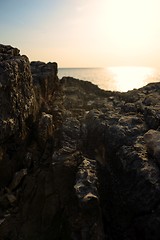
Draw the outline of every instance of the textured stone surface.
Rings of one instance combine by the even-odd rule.
[[[160,131],[152,130],[153,129],[149,130],[149,131],[145,133],[144,138],[144,139],[146,143],[147,148],[149,155],[150,153],[152,157],[157,159],[158,161],[160,158]]]
[[[126,92],[127,93],[118,93],[107,91],[99,95],[99,90],[93,91],[90,89],[85,89],[79,80],[75,80],[65,78],[62,81],[64,85],[64,96],[66,108],[72,112],[82,123],[82,137],[83,141],[82,145],[83,153],[90,158],[95,159],[97,163],[97,171],[99,187],[98,190],[100,197],[102,215],[105,239],[125,239],[129,240],[146,239],[159,239],[159,232],[158,228],[159,222],[159,203],[160,199],[159,168],[158,158],[159,150],[159,102],[160,84],[158,83],[148,85],[140,89]],[[76,105],[77,99],[76,91],[80,91],[78,99],[81,105]],[[72,105],[66,103],[72,101]],[[75,83],[75,88],[71,85]],[[77,85],[81,85],[77,90]],[[83,106],[83,113],[81,109]]]
[[[6,140],[13,135],[16,131],[22,134],[25,133],[25,122],[30,116],[35,114],[35,99],[33,89],[32,79],[29,62],[28,58],[25,56],[13,55],[6,54],[10,56],[5,60],[0,61],[0,120],[1,128],[0,141],[2,142]],[[14,52],[12,48],[10,52]],[[3,57],[3,51],[1,54]]]
[[[159,240],[160,212],[160,170],[159,166],[160,148],[160,100],[160,83],[153,83],[137,90],[129,91],[125,93],[105,91],[90,83],[66,77],[59,81],[57,74],[57,63],[32,62],[31,67],[27,56],[21,56],[19,50],[10,46],[0,45],[0,177],[0,239],[5,240],[114,240]]]

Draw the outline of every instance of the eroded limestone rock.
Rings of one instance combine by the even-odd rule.
[[[104,240],[108,239],[121,240],[159,240],[160,196],[160,176],[159,161],[160,153],[159,146],[160,138],[159,130],[160,124],[159,103],[160,83],[150,84],[140,89],[124,93],[105,91],[90,83],[67,77],[59,81],[57,75],[57,63],[31,62],[31,68],[27,57],[20,55],[19,50],[9,46],[0,45],[0,178],[0,239],[19,240]]]
[[[145,140],[148,152],[150,154],[155,158],[158,160],[160,159],[160,132],[152,129],[150,130],[149,131],[145,133],[144,137],[144,141]]]

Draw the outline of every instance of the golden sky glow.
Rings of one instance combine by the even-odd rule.
[[[26,0],[20,1],[12,0],[7,0],[1,5],[0,12],[0,24],[2,36],[1,41],[5,44],[10,44],[20,48],[22,53],[28,55],[30,60],[57,61],[60,67],[95,67],[118,66],[138,66],[159,67],[160,63],[160,13],[159,15],[160,4],[160,0],[62,0],[44,0]],[[6,20],[6,12],[8,17]]]

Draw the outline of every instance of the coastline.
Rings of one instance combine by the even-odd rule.
[[[160,77],[159,70],[155,68],[150,67],[138,66],[112,66],[114,67],[98,68],[59,68],[58,71],[58,76],[61,80],[62,77],[72,77],[74,78],[92,82],[94,84],[98,85],[101,89],[115,91],[126,92],[129,90],[137,89],[146,85],[152,82],[156,82],[160,81]]]
[[[117,91],[105,91],[90,82],[80,80],[70,77],[65,77],[60,80],[57,76],[58,69],[56,63],[30,62],[26,56],[21,56],[19,50],[10,46],[0,45],[0,133],[0,226],[0,239],[25,240],[68,240],[76,239],[95,240],[104,240],[108,239],[123,240],[157,240],[159,236],[159,226],[160,170],[159,166],[160,150],[160,82],[149,84],[141,88],[122,93]]]

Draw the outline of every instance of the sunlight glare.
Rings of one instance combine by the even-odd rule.
[[[99,33],[94,36],[97,41],[97,45],[99,49],[104,55],[108,56],[108,60],[106,56],[106,62],[110,61],[114,65],[127,65],[152,66],[158,64],[156,57],[159,50],[158,40],[160,36],[157,24],[159,21],[159,14],[158,10],[160,5],[157,0],[142,1],[136,0],[132,1],[126,0],[119,1],[115,0],[111,0],[107,1],[103,0],[103,4],[101,5],[101,9],[97,12],[97,16],[94,25],[94,29]]]
[[[107,69],[112,76],[114,80],[116,85],[116,89],[123,92],[130,90],[134,88],[139,88],[143,86],[147,83],[147,79],[150,78],[152,78],[154,75],[156,70],[154,68],[144,67],[109,67]]]

